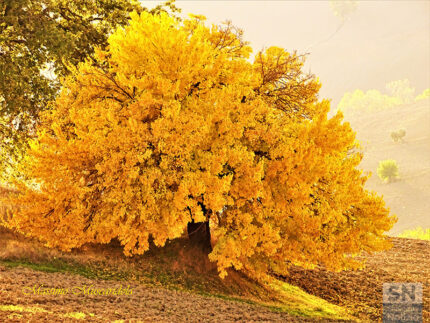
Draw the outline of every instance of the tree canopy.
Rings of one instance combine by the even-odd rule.
[[[270,273],[284,273],[290,263],[310,267],[321,264],[334,271],[359,266],[352,256],[363,250],[372,251],[385,249],[390,245],[383,233],[390,229],[395,219],[390,215],[381,198],[363,188],[367,177],[356,168],[362,158],[354,133],[348,123],[342,123],[341,113],[328,120],[329,101],[317,99],[321,83],[314,77],[302,72],[304,57],[277,47],[271,47],[250,59],[251,47],[243,40],[241,31],[229,24],[208,27],[200,15],[180,22],[164,13],[157,15],[136,12],[131,15],[130,25],[119,29],[109,37],[107,50],[96,49],[95,62],[86,59],[64,82],[61,93],[51,109],[42,113],[37,139],[33,141],[23,168],[31,183],[15,183],[20,192],[12,201],[21,207],[8,221],[8,225],[28,235],[37,237],[50,246],[67,250],[91,242],[106,243],[117,237],[122,244],[126,255],[143,254],[152,242],[158,246],[187,234],[189,223],[210,223],[210,232],[217,240],[208,257],[216,262],[221,276],[225,277],[228,268],[235,268],[258,278]]]
[[[38,120],[38,113],[47,108],[48,104],[57,95],[60,85],[60,78],[68,74],[67,64],[75,65],[89,57],[93,57],[94,48],[98,46],[104,48],[107,44],[107,38],[116,28],[127,24],[130,12],[134,10],[140,12],[144,10],[137,0],[79,0],[75,1],[57,0],[4,0],[0,5],[0,169],[22,156],[29,138],[34,135],[34,127]],[[155,13],[170,9],[176,11],[172,1],[155,8],[150,12]]]

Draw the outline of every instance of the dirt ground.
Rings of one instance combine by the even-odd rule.
[[[285,313],[273,312],[267,308],[248,304],[211,297],[206,297],[189,293],[145,286],[130,282],[130,283],[87,279],[81,276],[59,273],[48,273],[36,271],[26,268],[17,268],[9,269],[0,266],[0,309],[0,322],[69,322],[78,321],[78,317],[82,316],[81,322],[125,322],[170,322],[305,322],[309,320],[296,318]],[[131,295],[108,296],[102,295],[83,295],[81,287],[93,285],[96,289],[116,288],[120,287],[126,289],[128,284]],[[35,286],[46,288],[76,288],[66,294],[60,295],[47,295],[35,294],[29,289],[22,288]],[[7,311],[7,305],[14,305]],[[24,309],[22,313],[19,308]]]
[[[393,238],[394,247],[390,250],[366,257],[367,265],[365,269],[358,271],[334,273],[323,270],[305,270],[296,267],[291,269],[289,277],[285,277],[284,280],[301,288],[309,293],[316,295],[331,302],[353,310],[361,319],[370,320],[374,322],[381,320],[382,314],[382,289],[383,283],[392,282],[419,282],[423,283],[424,322],[430,322],[430,241],[426,241],[410,239]]]
[[[145,285],[136,282],[89,279],[78,275],[62,273],[47,273],[25,268],[7,268],[0,265],[0,322],[71,322],[80,317],[82,322],[251,322],[312,322],[303,318],[298,318],[284,313],[274,312],[265,307],[223,299]],[[430,322],[430,241],[394,238],[394,246],[391,250],[366,257],[367,267],[360,271],[333,273],[321,269],[307,270],[292,268],[289,276],[283,279],[310,293],[351,310],[364,322],[376,322],[382,319],[382,285],[386,282],[422,282],[424,289],[424,322]],[[120,287],[124,289],[129,285],[130,295],[107,296],[103,295],[84,295],[81,288],[92,286],[98,289],[116,288]],[[35,293],[30,289],[36,285],[36,289],[42,285],[41,291],[47,288],[69,288],[68,293],[61,295],[44,295]]]

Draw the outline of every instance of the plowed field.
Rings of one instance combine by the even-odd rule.
[[[394,247],[390,250],[366,257],[367,265],[364,270],[335,273],[319,269],[313,270],[304,270],[300,268],[291,268],[289,277],[284,277],[285,281],[300,287],[307,292],[318,296],[331,302],[352,309],[361,319],[375,321],[381,320],[382,314],[382,289],[383,283],[394,282],[419,282],[423,283],[424,313],[424,322],[430,322],[430,241],[397,238],[393,238]]]

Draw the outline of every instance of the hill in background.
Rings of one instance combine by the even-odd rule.
[[[365,171],[371,171],[372,175],[367,182],[366,187],[383,195],[386,203],[392,213],[397,215],[399,220],[389,233],[392,235],[396,235],[407,229],[412,229],[418,226],[430,229],[430,100],[426,99],[412,104],[398,106],[380,111],[357,114],[345,115],[345,121],[349,121],[364,149],[364,157],[360,166]],[[399,179],[392,183],[386,184],[378,177],[376,172],[379,161],[393,158],[399,164]],[[407,131],[403,142],[394,142],[390,135],[392,131],[398,131],[401,127]]]

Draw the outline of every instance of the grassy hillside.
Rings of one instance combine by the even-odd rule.
[[[197,250],[190,249],[185,240],[179,240],[163,248],[156,248],[142,256],[131,258],[123,257],[120,246],[113,244],[106,246],[91,246],[66,254],[42,247],[39,243],[24,238],[7,230],[2,230],[0,234],[0,284],[2,288],[0,295],[0,321],[19,322],[23,319],[65,321],[84,319],[90,322],[122,322],[183,321],[190,319],[197,321],[243,321],[290,322],[339,321],[376,322],[382,318],[382,284],[386,282],[420,282],[424,284],[424,321],[430,320],[430,257],[430,242],[412,239],[393,238],[394,246],[392,250],[361,257],[368,264],[364,270],[335,273],[319,268],[310,271],[294,266],[287,277],[281,277],[270,290],[236,272],[231,272],[224,281],[219,278],[215,267]],[[22,287],[36,285],[55,288],[91,285],[101,288],[130,287],[134,292],[133,296],[112,297],[89,295],[83,296],[23,295]]]
[[[391,211],[399,217],[399,221],[390,232],[393,235],[397,235],[405,230],[417,227],[430,228],[430,218],[428,210],[430,209],[430,100],[427,99],[413,104],[400,106],[377,112],[351,116],[346,116],[346,121],[350,122],[365,150],[364,158],[360,166],[364,171],[371,171],[373,175],[366,184],[369,189],[374,190],[383,195],[385,200]],[[384,183],[378,178],[376,171],[379,161],[387,159],[395,159],[399,166],[399,173],[400,177],[397,181],[388,184]],[[403,128],[407,131],[403,142],[395,142],[391,139],[390,132]]]
[[[130,258],[126,258],[118,244],[112,243],[107,246],[89,246],[68,254],[45,248],[38,243],[2,228],[0,234],[0,284],[5,292],[0,293],[0,322],[14,318],[64,320],[64,313],[80,316],[87,321],[99,322],[116,319],[145,318],[149,321],[183,321],[189,318],[194,318],[198,321],[221,321],[244,320],[271,321],[336,320],[340,319],[355,320],[343,308],[319,297],[305,292],[300,288],[278,279],[269,289],[232,270],[224,281],[219,278],[216,268],[201,251],[188,246],[188,240],[177,240],[163,248],[153,248],[143,256]],[[23,296],[22,287],[42,284],[50,288],[71,288],[75,286],[94,285],[98,288],[110,288],[117,285],[134,287],[135,293],[131,296],[106,297],[108,296],[43,295]]]

